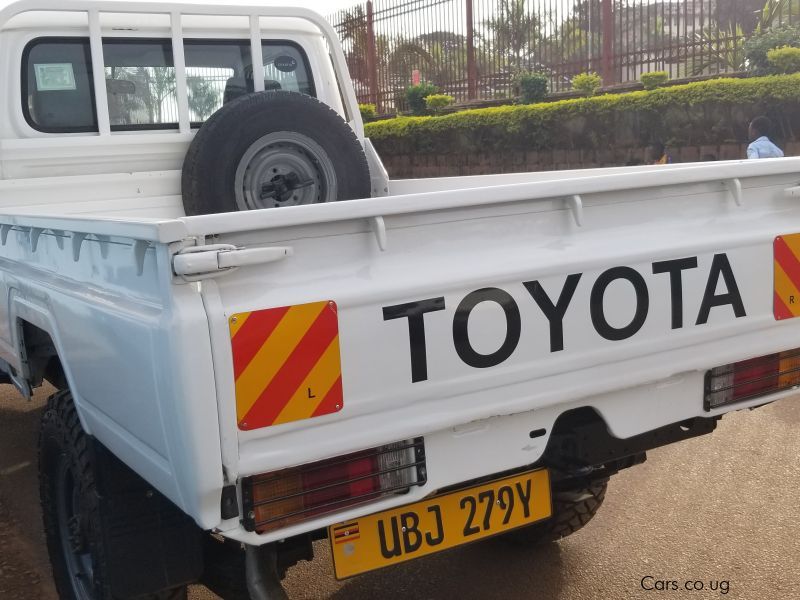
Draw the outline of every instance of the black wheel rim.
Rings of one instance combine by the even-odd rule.
[[[66,456],[62,455],[58,465],[56,484],[56,499],[58,532],[66,568],[74,596],[78,600],[93,600],[98,597],[94,585],[94,573],[91,552],[87,532],[87,521],[79,487],[76,482]]]

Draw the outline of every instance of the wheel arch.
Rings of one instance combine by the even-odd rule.
[[[75,399],[76,408],[84,430],[91,435],[81,411],[80,402],[73,376],[68,363],[57,324],[51,312],[47,307],[22,297],[12,290],[9,306],[9,318],[12,325],[12,343],[16,351],[20,367],[16,377],[12,375],[15,384],[25,396],[30,396],[31,389],[41,385],[45,379],[59,389],[70,389]]]

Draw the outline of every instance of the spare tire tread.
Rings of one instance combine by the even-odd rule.
[[[185,157],[182,175],[182,193],[185,212],[188,216],[237,211],[233,181],[238,163],[244,153],[257,139],[276,131],[290,131],[304,134],[322,146],[335,166],[339,200],[365,198],[371,195],[370,172],[365,152],[356,134],[335,110],[313,97],[295,92],[281,91],[271,91],[247,94],[226,104],[209,118],[196,134]]]

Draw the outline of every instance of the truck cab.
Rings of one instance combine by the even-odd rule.
[[[90,39],[90,14],[81,3],[66,2],[54,7],[60,10],[24,10],[20,2],[7,7],[0,48],[7,83],[0,97],[3,118],[0,127],[0,178],[8,179],[171,171],[181,169],[191,139],[205,120],[227,102],[254,91],[283,90],[311,95],[340,113],[363,138],[363,129],[354,99],[348,97],[351,115],[345,111],[332,58],[318,23],[330,28],[317,14],[295,9],[283,12],[305,17],[251,17],[262,9],[217,11],[227,15],[182,14],[174,32],[169,6],[152,7],[151,13],[129,12],[113,3],[93,5],[114,11],[92,13],[102,40],[93,48]],[[263,85],[254,83],[253,56],[263,62]],[[174,216],[182,211],[167,209],[143,216]],[[180,41],[182,53],[174,51],[174,36]]]

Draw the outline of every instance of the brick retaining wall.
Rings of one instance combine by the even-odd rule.
[[[647,152],[646,148],[633,150],[609,148],[601,151],[563,150],[523,152],[434,155],[394,155],[383,153],[381,157],[391,177],[395,179],[487,174],[603,167],[624,165],[633,158],[645,159]],[[697,162],[704,156],[711,154],[722,160],[745,158],[747,144],[722,144],[705,146],[691,146],[668,149],[674,162],[684,163]],[[789,142],[784,149],[788,157],[800,155],[800,142]]]

